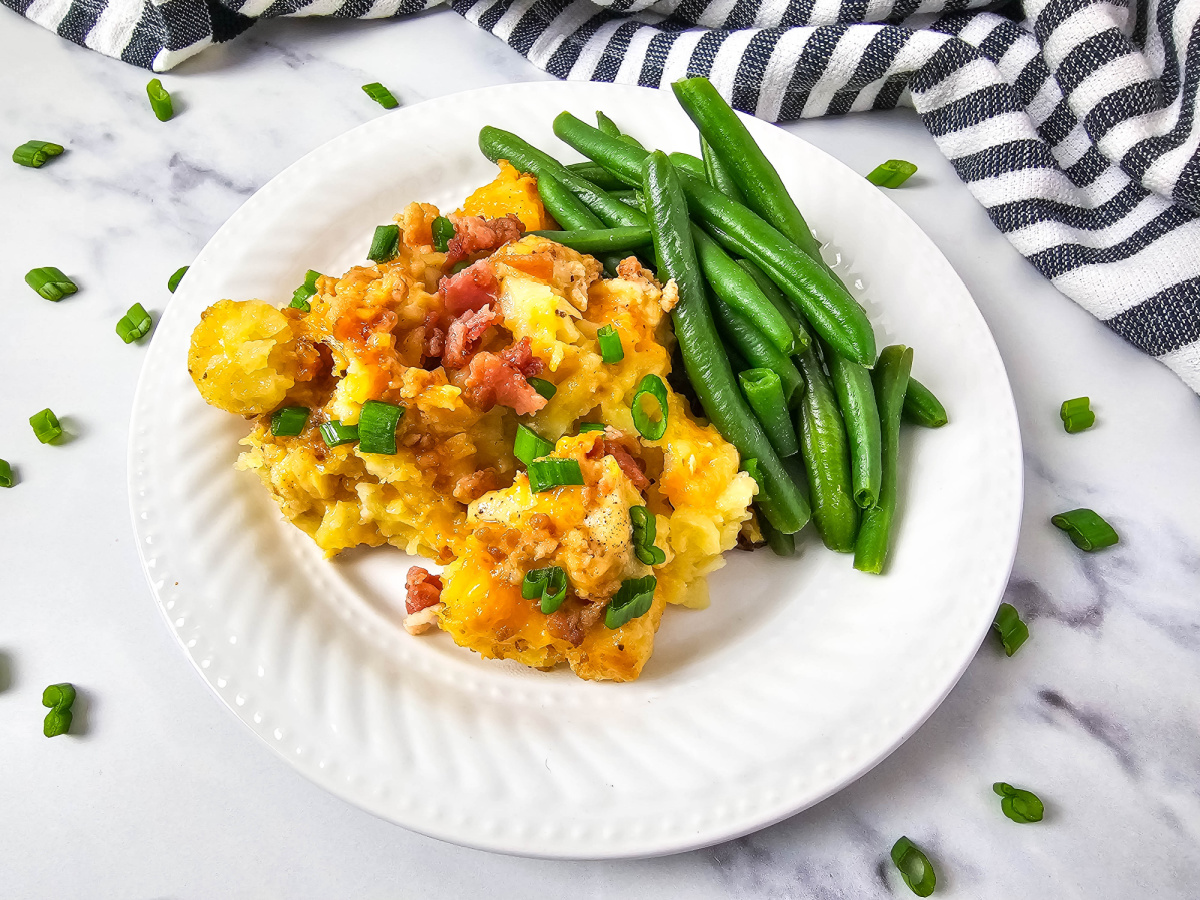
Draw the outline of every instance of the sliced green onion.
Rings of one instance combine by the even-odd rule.
[[[306,424],[310,412],[308,408],[299,406],[285,407],[275,411],[271,417],[271,433],[275,436],[297,436],[301,434]]]
[[[363,90],[368,96],[386,109],[393,109],[399,106],[399,103],[391,92],[379,82],[362,85]]]
[[[334,447],[344,444],[352,443],[358,440],[358,425],[345,425],[336,419],[319,425],[320,432],[327,446]]]
[[[134,303],[116,325],[115,330],[124,343],[128,344],[143,337],[148,334],[152,326],[152,320],[150,316],[140,303]]]
[[[666,562],[665,552],[655,545],[656,535],[656,517],[644,506],[635,506],[630,508],[630,516],[635,554],[642,563],[649,566],[659,566]]]
[[[557,391],[557,387],[552,383],[544,379],[537,377],[528,377],[527,382],[539,395],[548,400],[552,398]]]
[[[1095,414],[1090,409],[1090,398],[1082,397],[1064,401],[1060,410],[1060,416],[1068,433],[1077,433],[1091,427],[1095,422]]]
[[[898,188],[917,171],[917,166],[911,162],[893,159],[881,164],[866,176],[868,181],[875,185],[887,188]]]
[[[71,683],[62,683],[48,686],[43,693],[42,703],[46,707],[50,708],[50,712],[46,715],[44,723],[44,735],[49,738],[69,732],[73,717],[71,708],[76,698],[76,691]]]
[[[39,441],[44,444],[52,443],[63,435],[63,430],[57,416],[48,408],[31,416],[29,421]]]
[[[1015,607],[1008,603],[1001,603],[994,619],[993,626],[1001,641],[1007,656],[1012,657],[1029,637],[1029,631],[1027,625],[1022,621],[1018,612]]]
[[[389,402],[377,400],[368,400],[363,404],[357,428],[360,452],[388,455],[397,453],[396,433],[399,423],[405,413],[404,407]]]
[[[399,252],[399,228],[396,224],[376,226],[368,254],[368,258],[376,262],[386,262],[396,257]]]
[[[14,162],[27,167],[40,168],[49,158],[57,156],[64,152],[63,146],[50,142],[31,140],[19,146],[13,151],[12,158]]]
[[[304,283],[294,291],[293,297],[289,305],[306,313],[311,310],[309,299],[317,294],[316,280],[323,276],[318,272],[311,269],[307,271]]]
[[[535,599],[540,597],[540,608],[543,613],[549,615],[556,611],[566,599],[567,579],[565,571],[556,565],[527,572],[522,583],[522,596],[526,599]]]
[[[514,442],[514,456],[528,467],[534,460],[546,456],[554,450],[554,444],[542,438],[523,424],[518,424],[516,436]]]
[[[588,432],[603,432],[606,427],[603,423],[585,422],[578,425],[578,431],[580,434]]]
[[[25,276],[26,283],[45,299],[57,302],[65,296],[77,292],[77,285],[57,267],[50,266],[32,269]]]
[[[910,839],[902,836],[891,849],[891,859],[899,870],[904,881],[918,897],[928,897],[933,893],[936,882],[935,872],[928,858]]]
[[[1024,789],[1016,788],[1004,782],[995,782],[993,786],[993,791],[1002,798],[1001,803],[1001,809],[1006,816],[1015,822],[1022,823],[1032,823],[1042,821],[1044,814],[1044,803],[1033,793]]]
[[[531,491],[537,494],[557,487],[584,484],[582,474],[578,461],[574,459],[552,458],[537,458],[527,464],[527,472]]]
[[[159,121],[167,121],[173,117],[173,104],[170,94],[163,86],[160,79],[156,78],[148,83],[146,88],[152,110]]]
[[[607,324],[598,329],[597,336],[600,347],[603,362],[607,364],[614,364],[625,358],[620,336],[612,324]]]
[[[1102,517],[1091,509],[1079,508],[1053,516],[1051,520],[1052,524],[1067,532],[1073,543],[1082,550],[1092,552],[1119,543],[1118,534]]]
[[[605,626],[610,629],[616,629],[633,619],[645,614],[651,608],[657,583],[656,576],[650,575],[624,581],[611,601],[605,615]]]
[[[648,374],[641,381],[632,399],[631,410],[634,425],[640,435],[648,440],[658,440],[665,434],[668,417],[668,401],[666,387],[662,379],[658,375]],[[661,415],[657,422],[653,421],[642,405],[642,397],[648,395],[657,401]]]
[[[167,284],[169,292],[174,293],[182,279],[190,267],[188,266],[183,266],[174,272],[170,277]]]
[[[6,460],[0,459],[0,487],[11,487],[15,484],[15,480],[11,466]]]
[[[431,227],[434,249],[441,252],[447,252],[449,241],[455,237],[456,233],[456,229],[452,221],[446,217],[442,216],[438,216],[434,220]]]

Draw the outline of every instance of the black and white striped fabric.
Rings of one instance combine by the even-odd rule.
[[[557,77],[659,86],[688,75],[707,74],[736,107],[774,121],[912,105],[958,173],[1015,247],[1062,291],[1135,345],[1164,362],[1200,392],[1200,127],[1194,122],[1200,99],[1200,0],[1025,0],[1013,17],[978,10],[981,0],[450,0],[453,9]],[[165,70],[214,42],[229,39],[261,17],[324,15],[361,18],[403,16],[438,4],[429,0],[5,0],[0,2],[81,45],[156,71]]]

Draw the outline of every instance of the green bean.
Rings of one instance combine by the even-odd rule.
[[[801,452],[810,487],[814,523],[826,546],[838,552],[854,551],[858,520],[858,508],[851,493],[850,455],[846,434],[833,391],[813,348],[797,358],[806,387],[796,416]]]
[[[798,354],[808,349],[812,343],[812,338],[798,312],[766,274],[752,261],[745,259],[735,260],[754,280],[763,294],[776,308],[788,323],[793,335],[794,343],[792,352]]]
[[[562,227],[572,230],[604,228],[604,224],[563,185],[551,176],[544,176],[537,179],[537,188],[545,208]]]
[[[823,263],[813,260],[775,228],[747,208],[730,200],[703,181],[683,173],[681,179],[692,216],[714,237],[737,255],[751,259],[765,271],[804,315],[805,319],[839,354],[868,365],[875,362],[875,339],[870,323],[861,307]],[[554,128],[556,136],[631,184],[645,159],[643,152],[621,141],[610,138],[567,112],[555,118]]]
[[[692,176],[702,180],[706,178],[704,163],[700,158],[692,154],[680,152],[673,152],[669,154],[670,162],[678,168]]]
[[[747,319],[732,307],[714,298],[710,298],[711,313],[718,325],[726,346],[733,348],[745,359],[749,367],[766,368],[776,373],[780,378],[786,399],[791,405],[797,401],[803,388],[803,380],[798,369],[786,353],[782,352],[757,328]]]
[[[625,227],[559,231],[535,231],[531,233],[554,241],[583,253],[593,254],[616,251],[626,251],[641,247],[650,239],[650,229],[645,226],[629,226]]]
[[[771,370],[763,368],[753,368],[739,373],[738,380],[749,405],[756,415],[772,445],[781,458],[796,454],[799,449],[795,430],[790,420],[788,408],[781,381],[778,375]]]
[[[880,418],[869,369],[826,350],[824,355],[849,439],[852,465],[851,470],[854,500],[860,509],[867,509],[874,505],[878,496],[881,476],[881,443]]]
[[[626,184],[600,165],[590,161],[566,165],[568,170],[592,183],[597,187],[604,190],[618,190],[626,187]]]
[[[745,205],[745,196],[733,177],[730,170],[708,142],[702,138],[701,143],[702,158],[705,169],[706,179],[710,185],[723,193],[732,200]]]
[[[619,189],[610,191],[612,197],[633,207],[638,210],[642,210],[644,204],[644,200],[640,192],[630,189]]]
[[[765,296],[753,278],[743,269],[711,238],[693,224],[692,233],[697,257],[706,279],[719,300],[734,308],[753,324],[784,353],[794,352],[795,338],[788,322]]]
[[[772,526],[765,516],[760,514],[757,518],[758,525],[764,539],[769,547],[777,556],[786,557],[794,557],[796,550],[794,534],[786,534],[779,531]],[[761,513],[761,508],[757,511]]]
[[[856,543],[854,565],[859,571],[881,574],[887,556],[898,494],[899,435],[901,414],[912,367],[913,350],[900,345],[893,345],[883,349],[873,372],[873,379],[882,430],[882,478],[880,492],[876,505],[864,512],[862,524]]]
[[[721,434],[737,448],[743,459],[757,458],[765,482],[760,485],[760,496],[768,505],[768,516],[775,527],[786,534],[798,531],[809,519],[809,509],[802,494],[790,477],[739,391],[728,362],[721,350],[705,295],[703,278],[695,256],[686,202],[675,170],[665,155],[655,151],[646,162],[643,191],[647,202],[655,251],[665,275],[675,280],[680,299],[672,311],[674,327],[685,369],[704,410]]]
[[[948,416],[944,407],[935,395],[924,385],[916,379],[910,377],[904,399],[902,416],[904,421],[930,428],[938,428],[948,423]]]
[[[608,135],[615,137],[620,137],[622,133],[618,126],[602,111],[596,110],[597,128]]]

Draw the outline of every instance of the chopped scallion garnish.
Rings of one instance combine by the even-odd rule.
[[[301,434],[306,424],[310,412],[308,408],[299,406],[279,408],[271,415],[271,433],[275,436],[297,436]]]
[[[888,188],[897,188],[909,179],[917,170],[917,166],[911,162],[893,159],[881,164],[866,176],[868,181],[878,186]]]
[[[59,155],[64,152],[63,146],[50,142],[31,140],[19,146],[13,151],[12,158],[14,162],[27,167],[40,168],[48,159]]]
[[[183,266],[174,272],[170,277],[167,284],[169,292],[174,293],[182,279],[190,267],[188,266]]]
[[[378,263],[388,261],[396,257],[399,251],[399,228],[396,224],[376,226],[368,254],[368,258]]]
[[[546,568],[529,571],[524,577],[522,584],[522,596],[526,599],[535,599],[540,597],[540,608],[542,613],[549,615],[556,611],[566,599],[567,579],[565,571],[561,567],[551,566]]]
[[[603,432],[606,427],[603,423],[585,422],[578,425],[578,431],[580,434],[588,432]]]
[[[936,877],[933,867],[926,856],[910,839],[902,836],[891,849],[891,859],[900,872],[904,881],[918,897],[928,897],[933,893],[936,883]]]
[[[6,460],[0,459],[0,487],[12,487],[15,483],[15,478],[11,466]]]
[[[53,442],[62,436],[63,430],[59,421],[53,411],[47,408],[31,416],[29,420],[35,434],[41,443],[48,444]]]
[[[363,404],[358,425],[359,452],[392,455],[397,452],[396,431],[399,423],[405,411],[402,406],[384,401],[376,400],[368,400]]]
[[[1077,433],[1091,427],[1095,422],[1095,414],[1090,408],[1090,397],[1081,397],[1064,401],[1060,410],[1060,416],[1068,433]]]
[[[320,432],[327,446],[333,447],[358,441],[358,425],[345,425],[336,419],[319,425]]]
[[[134,303],[116,325],[115,331],[127,345],[147,335],[152,327],[152,318],[140,303]]]
[[[1028,627],[1021,619],[1019,614],[1015,607],[1006,602],[1000,604],[994,619],[993,626],[1001,641],[1007,656],[1012,657],[1029,637]]]
[[[49,738],[69,732],[73,716],[71,708],[76,698],[76,691],[71,683],[61,683],[48,686],[43,693],[42,704],[51,709],[44,719],[44,735]]]
[[[530,377],[526,380],[532,388],[541,396],[547,400],[551,400],[557,391],[557,387],[552,383],[544,379],[537,377]]]
[[[45,299],[57,302],[65,296],[77,292],[77,285],[57,267],[50,266],[32,269],[25,276],[26,283]]]
[[[526,426],[518,423],[516,436],[514,442],[514,456],[528,467],[534,460],[546,456],[554,450],[554,444],[542,438]]]
[[[431,227],[434,249],[441,252],[447,252],[449,241],[455,237],[456,231],[453,221],[443,216],[439,216],[434,219]]]
[[[163,86],[160,79],[155,78],[148,83],[146,88],[151,107],[158,121],[167,121],[173,117],[173,102],[170,94]]]
[[[605,626],[610,629],[615,629],[648,612],[652,605],[657,583],[656,577],[652,575],[624,581],[610,603],[605,615]]]
[[[1044,814],[1044,806],[1041,800],[1033,793],[1024,789],[1016,788],[1004,782],[995,782],[993,786],[993,791],[1002,798],[1001,807],[1004,814],[1014,822],[1023,823],[1032,823],[1042,821]]]
[[[614,364],[624,359],[624,353],[620,336],[612,324],[607,324],[599,328],[597,335],[603,362],[607,364]]]
[[[1090,552],[1099,550],[1118,543],[1120,538],[1113,528],[1098,514],[1091,509],[1079,508],[1053,516],[1051,520],[1052,524],[1067,532],[1073,543],[1082,550]]]
[[[584,481],[578,461],[574,459],[552,458],[537,458],[526,465],[531,492],[538,493],[562,486],[583,485]]]
[[[362,85],[362,88],[367,95],[386,109],[393,109],[400,105],[399,103],[391,92],[379,82]]]
[[[656,535],[656,517],[644,506],[635,506],[630,508],[630,516],[635,554],[642,563],[649,566],[660,566],[665,562],[666,558],[663,550],[655,545]]]
[[[323,276],[318,272],[311,269],[307,271],[304,283],[295,290],[289,306],[307,313],[310,309],[309,299],[317,294],[316,280]]]
[[[634,424],[640,435],[648,440],[658,440],[665,434],[668,417],[668,398],[665,384],[658,375],[648,374],[641,381],[633,397],[631,411]],[[657,401],[661,417],[656,423],[642,406],[642,396],[650,396]]]

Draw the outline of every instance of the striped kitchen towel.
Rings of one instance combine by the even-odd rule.
[[[1009,16],[971,9],[988,5],[980,0],[450,0],[453,9],[557,77],[659,86],[689,75],[706,74],[736,107],[773,121],[912,105],[958,173],[1015,247],[1061,290],[1133,344],[1164,362],[1200,393],[1200,129],[1195,122],[1200,91],[1200,0],[1142,0],[1127,4],[1100,0],[1027,0]],[[86,47],[161,72],[212,43],[231,38],[260,17],[326,15],[363,18],[402,15],[438,5],[429,0],[0,0],[29,18]]]

